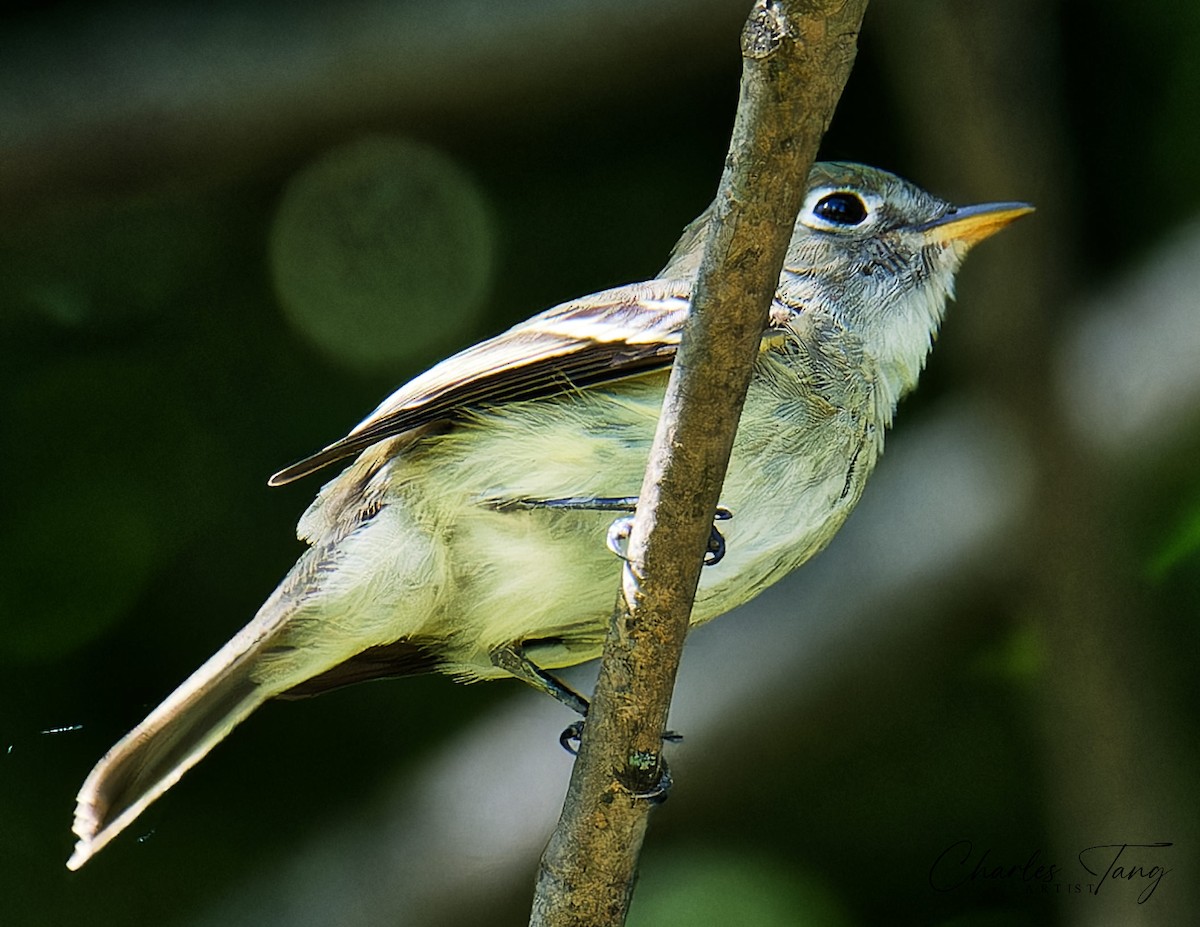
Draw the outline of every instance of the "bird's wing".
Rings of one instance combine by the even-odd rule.
[[[449,417],[462,410],[548,396],[571,389],[588,387],[670,366],[690,304],[691,281],[686,279],[655,280],[623,286],[556,306],[511,329],[448,358],[397,390],[345,437],[270,477],[270,485],[283,485],[357,453],[385,439]]]

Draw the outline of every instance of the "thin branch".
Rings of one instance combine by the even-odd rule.
[[[759,344],[812,162],[850,71],[866,0],[758,0],[742,33],[743,71],[740,100],[726,167],[710,217],[691,313],[671,376],[629,543],[629,556],[590,714],[561,818],[542,859],[530,924],[539,927],[623,925],[651,802],[634,796],[654,788],[663,772],[662,743],[672,690],[712,521]]]

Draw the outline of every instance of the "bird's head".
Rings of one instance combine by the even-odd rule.
[[[814,308],[829,313],[863,338],[866,348],[877,359],[884,385],[893,401],[915,386],[941,321],[947,300],[953,295],[954,275],[970,248],[1034,208],[1024,203],[995,203],[959,208],[888,172],[858,164],[818,162],[810,173],[806,197],[799,213],[781,277],[781,290],[786,303],[801,311]]]

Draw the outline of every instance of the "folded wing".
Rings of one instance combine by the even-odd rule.
[[[662,279],[615,288],[557,306],[493,338],[450,357],[396,391],[347,436],[270,477],[269,484],[278,486],[299,479],[335,462],[354,455],[379,442],[435,421],[451,419],[460,411],[549,396],[572,389],[584,388],[668,367],[672,363],[689,306],[691,285],[688,279]]]

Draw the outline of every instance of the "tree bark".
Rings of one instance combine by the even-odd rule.
[[[671,695],[711,526],[745,395],[811,165],[851,69],[866,0],[758,0],[742,33],[743,69],[739,104],[726,166],[709,218],[692,309],[671,375],[628,546],[628,556],[589,717],[559,823],[542,858],[530,922],[537,927],[620,925],[625,921],[651,802],[637,796],[654,790],[665,772],[662,744]]]

